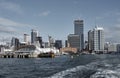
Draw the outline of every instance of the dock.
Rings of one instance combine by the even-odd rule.
[[[42,53],[38,54],[28,53],[1,53],[0,56],[0,58],[54,58],[55,56],[55,54],[53,53]]]
[[[22,54],[18,55],[14,54],[0,54],[0,58],[30,58],[30,55],[26,54]]]

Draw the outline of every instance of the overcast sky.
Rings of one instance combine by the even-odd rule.
[[[111,42],[120,42],[120,0],[0,0],[0,39],[2,40],[3,38],[7,40],[8,39],[9,41],[12,36],[13,36],[17,37],[21,39],[23,38],[23,34],[25,33],[30,35],[31,29],[35,29],[39,31],[40,36],[44,37],[43,38],[43,41],[47,41],[48,35],[50,35],[54,37],[55,39],[59,39],[63,40],[67,39],[68,34],[72,34],[74,31],[74,26],[73,21],[76,19],[80,19],[84,20],[84,27],[85,39],[87,39],[87,32],[95,27],[95,25],[97,25],[104,28],[105,32],[105,40]]]

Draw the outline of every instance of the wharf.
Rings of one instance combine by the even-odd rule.
[[[30,58],[30,55],[26,54],[27,55],[23,54],[18,55],[14,54],[0,54],[0,58]]]
[[[53,53],[43,53],[39,54],[27,53],[13,53],[15,54],[11,53],[2,53],[1,55],[0,53],[0,58],[54,58],[55,56],[55,54]]]

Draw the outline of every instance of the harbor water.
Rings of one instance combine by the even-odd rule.
[[[107,54],[102,54],[100,55],[86,55],[74,56],[66,55],[60,56],[53,58],[19,58],[0,58],[0,78],[120,78],[120,55],[114,55],[116,54],[111,55]]]

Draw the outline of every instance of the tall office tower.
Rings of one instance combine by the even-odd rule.
[[[39,40],[40,48],[43,48],[43,44],[42,37],[39,37],[39,35],[36,39],[38,42]]]
[[[101,27],[95,27],[93,30],[93,45],[94,51],[104,51],[104,40],[105,42],[104,37],[104,29]]]
[[[104,50],[107,52],[108,52],[108,48],[110,45],[110,43],[109,42],[105,42],[104,46]]]
[[[93,32],[94,31],[90,30],[88,32],[88,48],[89,52],[91,50],[93,50]]]
[[[117,44],[117,52],[119,52],[120,54],[120,44]]]
[[[13,37],[11,41],[11,46],[15,47],[14,48],[14,50],[18,49],[18,48],[20,45],[19,39],[14,37]]]
[[[79,35],[80,37],[80,50],[84,49],[84,27],[83,20],[75,20],[74,23],[74,33],[75,35]]]
[[[24,43],[25,41],[28,45],[29,41],[29,35],[28,34],[24,34]]]
[[[68,47],[68,40],[65,40],[65,47]]]
[[[31,44],[34,44],[36,40],[36,39],[38,36],[38,31],[32,29],[31,36]]]
[[[62,40],[55,40],[55,47],[58,49],[62,48]]]
[[[80,36],[79,35],[71,34],[69,35],[68,36],[68,41],[69,47],[76,48],[79,50],[80,50]]]
[[[52,48],[54,47],[54,38],[53,40],[52,36],[48,36],[49,42],[49,47]]]

